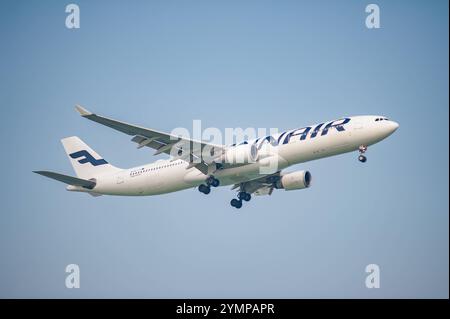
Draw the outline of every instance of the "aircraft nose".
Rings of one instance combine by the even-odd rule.
[[[397,122],[389,120],[390,121],[385,121],[385,122],[382,129],[384,135],[387,136],[391,135],[392,134],[398,129],[399,125]]]
[[[396,131],[399,127],[399,124],[397,122],[391,121],[390,122],[390,129],[392,132],[392,133]]]

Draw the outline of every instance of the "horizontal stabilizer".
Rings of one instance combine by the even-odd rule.
[[[89,189],[93,189],[95,187],[96,183],[96,182],[89,180],[82,179],[66,175],[48,171],[33,171],[33,172],[52,179],[68,184],[68,185],[79,186]]]

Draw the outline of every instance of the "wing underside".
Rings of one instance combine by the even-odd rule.
[[[261,195],[271,195],[275,187],[275,183],[280,179],[280,171],[276,172],[276,173],[262,177],[261,178],[242,183],[234,184],[231,189],[236,190],[240,192],[245,192],[250,194]]]

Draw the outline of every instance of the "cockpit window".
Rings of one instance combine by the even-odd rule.
[[[383,120],[389,121],[389,119],[387,118],[376,118],[375,121],[385,121]]]

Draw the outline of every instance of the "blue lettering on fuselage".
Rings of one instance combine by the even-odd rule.
[[[269,142],[271,145],[276,146],[282,144],[287,144],[291,141],[295,140],[296,135],[301,137],[298,139],[302,141],[307,139],[308,134],[311,140],[316,137],[321,132],[320,136],[327,135],[330,129],[335,128],[339,132],[345,131],[344,125],[348,124],[351,119],[349,118],[345,118],[336,120],[330,122],[324,126],[325,123],[320,123],[314,127],[306,127],[284,132],[280,134],[278,138],[276,138],[270,135],[263,138],[259,138],[254,141],[253,144],[257,145],[260,150],[263,144]],[[324,128],[321,130],[322,126]]]
[[[270,135],[260,139],[262,138],[259,138],[253,142],[255,143],[253,144],[257,145],[258,150],[261,149],[264,143],[269,143],[273,146],[277,146],[278,145],[278,141],[272,136]],[[260,144],[258,145],[256,144],[261,140]]]
[[[285,132],[281,133],[281,134],[278,138],[277,142],[279,145],[281,141],[284,136],[287,132]]]
[[[327,134],[329,130],[330,129],[334,127],[337,131],[342,132],[340,131],[345,131],[343,125],[347,124],[350,120],[350,118],[344,118],[343,120],[339,120],[333,121],[327,124],[323,130],[321,135],[323,136]],[[339,121],[342,121],[342,123],[340,123],[334,124]]]
[[[315,138],[317,135],[320,129],[323,125],[325,123],[320,123],[322,124],[317,125],[311,135],[311,138]]]
[[[300,135],[300,140],[305,140],[307,136],[311,129],[311,127],[304,127],[306,128],[302,128],[292,131],[288,136],[290,137],[285,139],[284,144],[287,144],[290,140],[292,138],[296,136]]]

